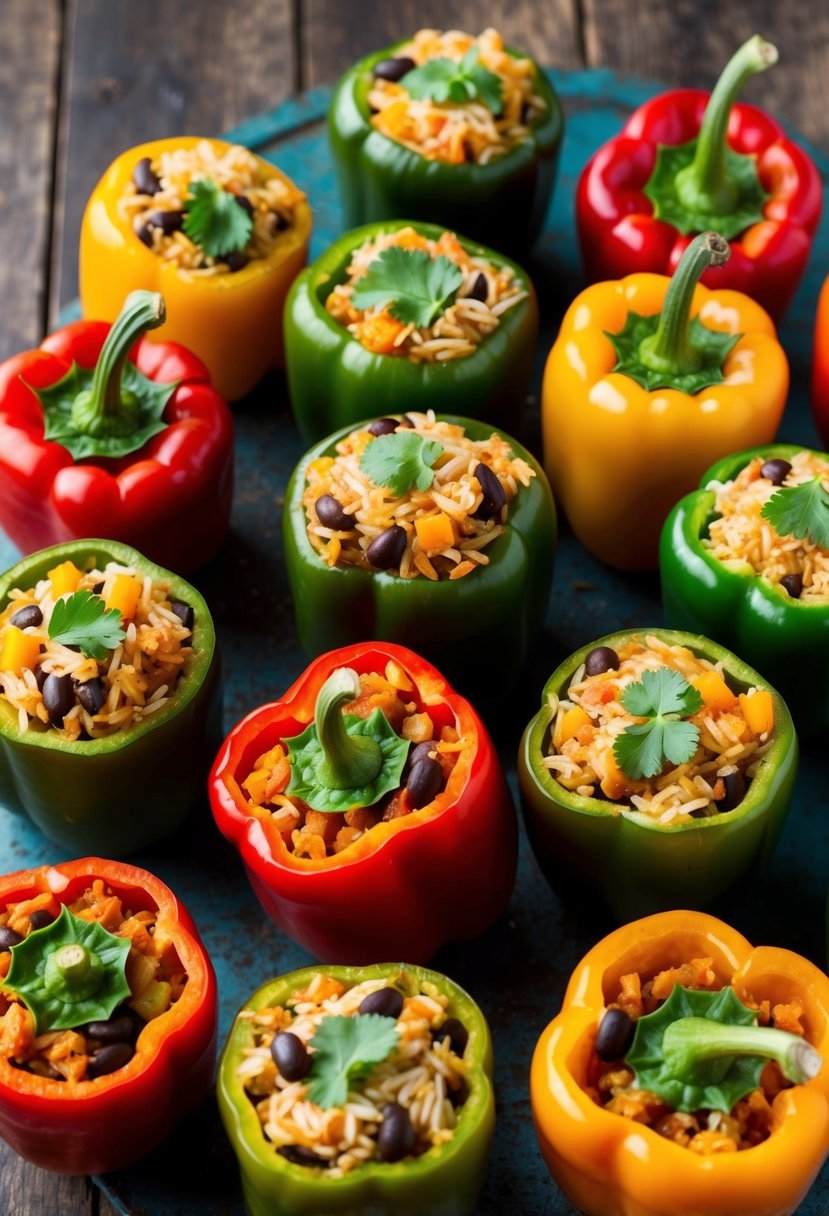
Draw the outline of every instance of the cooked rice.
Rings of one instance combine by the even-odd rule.
[[[565,698],[555,700],[549,753],[542,761],[564,788],[588,797],[604,797],[628,802],[628,809],[645,815],[666,826],[721,813],[718,803],[725,795],[725,777],[739,771],[747,783],[755,776],[770,745],[770,735],[754,736],[745,720],[740,700],[726,713],[705,706],[689,720],[701,729],[697,752],[689,761],[668,769],[652,779],[633,780],[619,771],[612,746],[620,733],[638,720],[620,703],[624,687],[641,680],[642,672],[666,667],[678,672],[688,681],[713,670],[727,680],[722,664],[699,657],[683,646],[669,644],[650,634],[643,641],[635,637],[617,651],[620,661],[619,669],[586,678],[583,665],[574,673]],[[564,713],[579,705],[591,720],[581,740],[575,736],[557,745]]]
[[[41,653],[36,670],[59,676],[70,675],[80,684],[99,677],[107,694],[101,711],[93,716],[78,701],[63,719],[63,728],[51,726],[35,670],[25,669],[19,677],[10,671],[0,671],[0,698],[17,710],[20,732],[51,730],[64,739],[99,739],[133,726],[168,705],[179,679],[186,676],[192,652],[191,634],[171,608],[168,584],[144,578],[134,620],[121,623],[127,635],[121,644],[99,661],[49,639],[48,628],[55,602],[48,577],[30,588],[10,590],[8,604],[0,615],[0,649],[12,616],[26,605],[38,605],[43,615],[42,623],[23,632],[41,639]],[[136,569],[109,561],[102,569],[94,568],[83,573],[76,590],[90,590],[102,583],[101,596],[106,601],[118,574],[140,577]]]
[[[823,602],[829,600],[829,551],[806,539],[779,535],[768,520],[761,516],[763,506],[779,488],[759,473],[765,461],[758,456],[745,466],[734,480],[724,484],[714,483],[709,487],[716,491],[715,510],[720,516],[710,522],[708,539],[702,541],[713,557],[739,572],[749,565],[757,575],[777,585],[785,575],[800,574],[803,581],[800,601]],[[829,491],[829,464],[813,452],[801,450],[791,459],[792,469],[783,482],[783,486],[794,486],[819,477]]]
[[[481,100],[459,103],[412,99],[402,84],[374,78],[368,96],[369,105],[375,112],[371,121],[380,132],[427,158],[457,164],[467,161],[485,164],[529,139],[532,125],[546,110],[546,102],[534,91],[537,69],[532,59],[514,57],[505,50],[502,37],[495,29],[489,28],[477,37],[455,30],[445,32],[422,28],[409,42],[395,51],[396,56],[411,58],[417,67],[434,58],[444,58],[459,62],[473,46],[477,47],[480,65],[499,77],[502,88],[502,111],[497,117]]]
[[[246,261],[264,258],[270,254],[284,232],[292,226],[296,207],[306,196],[297,188],[270,172],[268,166],[246,148],[234,144],[219,154],[208,140],[202,140],[192,148],[163,152],[150,166],[161,182],[162,190],[152,195],[140,194],[133,182],[129,182],[118,204],[119,216],[130,223],[136,233],[145,229],[153,252],[189,274],[204,276],[226,273],[229,269],[227,261],[209,256],[181,230],[166,235],[159,226],[146,224],[148,214],[157,211],[181,212],[184,208],[193,181],[209,178],[234,195],[247,198],[253,208],[253,226],[250,238],[242,252]]]
[[[480,343],[497,328],[503,315],[527,296],[511,268],[495,266],[485,259],[470,256],[452,233],[444,232],[437,241],[421,236],[410,226],[365,242],[353,255],[348,268],[346,281],[335,286],[326,300],[326,310],[368,349],[378,353],[407,357],[414,362],[447,361],[472,354]],[[445,256],[461,268],[464,278],[454,302],[428,327],[416,327],[396,320],[388,310],[389,300],[366,310],[356,309],[351,302],[354,287],[384,250],[393,247],[428,252],[432,257]],[[481,274],[487,282],[487,301],[468,298]]]
[[[529,485],[536,472],[523,460],[513,456],[507,441],[494,432],[487,440],[471,440],[460,426],[436,420],[433,410],[423,414],[406,415],[416,433],[440,443],[444,450],[434,466],[435,477],[431,486],[423,492],[413,488],[397,499],[387,487],[373,483],[360,469],[360,456],[373,437],[368,431],[357,429],[336,445],[337,457],[323,457],[311,462],[306,470],[307,482],[303,502],[308,520],[307,530],[310,543],[329,566],[342,565],[374,570],[365,553],[373,540],[394,524],[404,528],[408,540],[398,569],[388,571],[403,578],[427,577],[432,580],[464,577],[490,560],[483,550],[507,528],[509,507],[521,487]],[[498,517],[484,520],[472,518],[484,498],[474,470],[480,462],[486,464],[499,480],[507,500]],[[451,521],[453,544],[437,552],[424,552],[415,532],[415,521],[442,513]],[[326,493],[336,498],[346,513],[354,516],[355,527],[347,532],[323,526],[317,516],[315,502]]]
[[[450,1141],[458,1121],[463,1118],[463,1105],[452,1105],[462,1097],[466,1070],[465,1060],[452,1051],[448,1039],[433,1043],[431,1032],[440,1028],[452,1012],[449,999],[428,981],[420,982],[413,973],[402,970],[398,977],[368,980],[349,988],[319,971],[304,992],[295,993],[284,1006],[239,1012],[239,1019],[250,1024],[251,1041],[237,1072],[249,1097],[255,1106],[266,1138],[276,1148],[298,1144],[314,1152],[330,1179],[341,1177],[368,1161],[377,1160],[377,1137],[385,1103],[397,1102],[408,1110],[416,1136],[415,1156]],[[393,985],[406,995],[397,1026],[400,1040],[391,1055],[362,1080],[351,1086],[345,1106],[324,1109],[309,1100],[307,1081],[287,1082],[278,1072],[269,1048],[276,1033],[289,1030],[307,1046],[325,1016],[355,1016],[362,1000],[370,993]]]

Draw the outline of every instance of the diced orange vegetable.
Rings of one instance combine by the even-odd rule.
[[[415,520],[415,529],[421,548],[427,553],[438,553],[454,545],[454,533],[451,521],[448,515],[444,511],[432,516],[424,516]]]
[[[758,690],[750,694],[740,694],[739,700],[746,723],[754,735],[758,736],[772,731],[774,726],[774,706],[771,693],[766,690]]]
[[[374,116],[372,120],[377,129],[391,138],[395,138],[402,134],[408,124],[408,99],[402,99],[386,107]]]
[[[48,576],[52,586],[53,599],[57,599],[64,595],[75,592],[82,577],[82,573],[71,561],[67,560],[48,572]]]
[[[737,705],[737,697],[728,686],[721,674],[715,671],[707,671],[690,682],[697,690],[702,698],[704,703],[709,709],[724,712],[732,710]]]
[[[327,473],[334,463],[334,458],[330,457],[320,457],[309,463],[306,473],[306,476],[312,473],[322,476]]]
[[[20,677],[24,669],[35,669],[40,651],[40,640],[36,637],[25,633],[16,626],[10,625],[6,631],[0,651],[0,671],[10,672]]]
[[[560,747],[571,738],[583,727],[590,724],[591,720],[588,714],[579,706],[575,706],[565,712],[555,732],[555,746]]]
[[[396,237],[394,244],[398,247],[408,250],[428,251],[429,246],[427,239],[419,233],[412,229],[408,231],[403,232]]]
[[[107,609],[117,609],[125,620],[130,620],[135,614],[138,602],[141,595],[143,585],[142,581],[134,576],[126,574],[117,574],[106,600]]]
[[[625,794],[628,788],[628,781],[618,764],[612,750],[608,749],[605,755],[605,777],[600,781],[601,788],[606,797],[612,800],[617,800]]]
[[[358,335],[360,341],[365,348],[374,353],[389,354],[395,349],[394,344],[396,339],[405,327],[402,322],[398,321],[387,312],[383,312],[367,317],[359,326]]]

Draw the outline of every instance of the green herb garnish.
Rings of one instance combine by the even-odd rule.
[[[780,536],[790,536],[800,539],[805,539],[822,548],[829,549],[829,494],[824,487],[821,478],[816,478],[796,486],[785,486],[778,489],[763,506],[761,516],[769,521]]]
[[[184,233],[200,247],[207,256],[219,258],[229,253],[241,251],[249,240],[253,226],[253,218],[236,202],[236,196],[224,190],[211,178],[203,178],[191,182],[190,195],[184,205],[186,213],[183,225]]]
[[[438,103],[453,102],[459,104],[479,100],[497,116],[502,110],[502,84],[500,78],[480,64],[478,47],[472,46],[459,62],[441,57],[431,59],[404,75],[398,83],[415,99],[429,99]]]
[[[743,335],[712,330],[696,316],[690,321],[688,329],[688,345],[698,356],[697,365],[692,370],[682,371],[648,367],[642,362],[641,349],[643,342],[655,338],[662,314],[645,315],[629,312],[622,330],[615,333],[605,333],[613,345],[618,360],[612,371],[628,377],[650,392],[665,387],[694,395],[706,388],[725,382],[723,363]]]
[[[463,273],[456,263],[444,255],[433,257],[423,250],[408,250],[393,246],[382,251],[376,259],[370,263],[367,273],[359,279],[353,290],[352,301],[355,308],[363,310],[379,305],[387,305],[390,313],[401,322],[427,328],[452,304],[463,281]]]
[[[121,624],[122,614],[118,609],[107,610],[104,599],[88,590],[81,590],[57,601],[54,606],[48,629],[50,639],[65,646],[78,646],[83,654],[90,658],[101,659],[124,640],[125,632]]]
[[[375,484],[387,486],[396,497],[402,497],[413,485],[420,491],[427,490],[434,480],[433,465],[443,453],[444,449],[438,441],[426,439],[410,429],[376,437],[365,447],[360,460],[360,468]]]
[[[375,1065],[385,1060],[397,1045],[399,1036],[394,1018],[373,1014],[358,1015],[352,1016],[328,1016],[323,1019],[310,1043],[313,1051],[308,1094],[310,1100],[325,1109],[346,1104],[350,1084],[369,1075]]]
[[[665,666],[654,671],[645,671],[640,682],[629,684],[624,690],[621,700],[624,707],[634,716],[648,718],[647,722],[631,724],[616,738],[613,749],[616,760],[624,773],[632,779],[650,778],[660,773],[666,760],[675,765],[683,763],[692,757],[699,741],[699,728],[692,723],[679,720],[697,712],[703,704],[700,694],[677,672]]]

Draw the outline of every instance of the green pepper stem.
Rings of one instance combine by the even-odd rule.
[[[61,946],[47,957],[43,975],[45,987],[54,996],[69,1004],[88,999],[98,991],[104,978],[104,966],[98,955],[78,941]]]
[[[676,196],[686,208],[713,216],[731,214],[739,200],[739,187],[729,174],[726,163],[726,135],[731,109],[743,86],[750,77],[765,70],[778,61],[777,47],[755,34],[737,50],[725,67],[709,99],[698,134],[696,150],[692,163],[678,173],[676,179]]]
[[[709,267],[723,265],[731,255],[727,240],[713,232],[698,234],[687,247],[674,273],[666,295],[656,332],[642,340],[639,349],[640,362],[649,369],[672,376],[677,376],[696,371],[702,358],[690,339],[689,327],[691,306],[695,289],[701,276]]]
[[[331,789],[354,789],[368,784],[374,780],[382,768],[383,756],[379,744],[369,737],[349,735],[346,730],[341,709],[344,704],[358,696],[360,690],[359,677],[352,668],[338,668],[325,682],[318,695],[315,710],[315,724],[319,741],[324,754],[318,765],[316,774],[320,784]]]
[[[675,1076],[691,1080],[695,1069],[705,1062],[739,1056],[757,1056],[776,1061],[787,1079],[796,1084],[803,1084],[817,1076],[822,1068],[822,1056],[804,1039],[791,1033],[768,1027],[723,1024],[703,1017],[684,1017],[670,1024],[663,1035],[662,1048],[666,1065]]]

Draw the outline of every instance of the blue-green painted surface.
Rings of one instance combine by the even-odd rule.
[[[495,1039],[498,1131],[479,1216],[498,1216],[508,1210],[527,1216],[572,1216],[573,1209],[552,1184],[537,1149],[530,1118],[527,1084],[530,1057],[538,1034],[558,1009],[569,973],[582,954],[612,926],[591,906],[563,905],[545,884],[523,840],[518,882],[508,916],[479,942],[443,952],[434,963],[470,990],[490,1019]],[[280,540],[281,495],[302,447],[287,410],[284,380],[275,376],[238,410],[237,490],[231,535],[221,556],[196,580],[213,610],[227,663],[227,727],[254,706],[281,694],[306,664],[297,644]],[[166,879],[191,909],[216,964],[220,984],[222,1037],[241,1001],[267,978],[311,961],[268,923],[250,892],[235,853],[218,837],[206,804],[176,838],[134,859]],[[717,910],[752,940],[790,947],[824,963],[823,914],[829,857],[829,811],[821,742],[805,750],[793,812],[775,861],[760,888],[735,895]],[[620,627],[662,623],[656,577],[624,577],[602,568],[567,535],[563,537],[545,632],[513,701],[489,722],[513,776],[516,745],[548,675],[563,657],[595,637]],[[657,86],[599,71],[551,74],[567,109],[568,127],[557,194],[532,269],[545,317],[535,388],[560,316],[582,284],[572,216],[573,193],[580,169],[594,148],[615,133],[629,110],[657,91]],[[243,1216],[234,1164],[211,1103],[156,1155],[102,1184],[121,1211],[131,1216]],[[322,121],[330,91],[320,88],[229,133],[274,160],[308,192],[316,214],[312,254],[319,254],[341,229]],[[819,285],[829,266],[829,236],[824,225],[804,284],[780,333],[792,362],[793,390],[780,438],[814,445],[807,395],[813,316]],[[0,810],[0,871],[62,860],[34,829]],[[801,1216],[821,1216],[829,1210],[829,1167],[799,1210]],[[537,402],[532,398],[519,436],[538,452]],[[0,538],[0,570],[17,556],[8,542]],[[469,655],[470,664],[491,663],[497,688],[497,655]],[[826,177],[827,160],[816,153]]]

